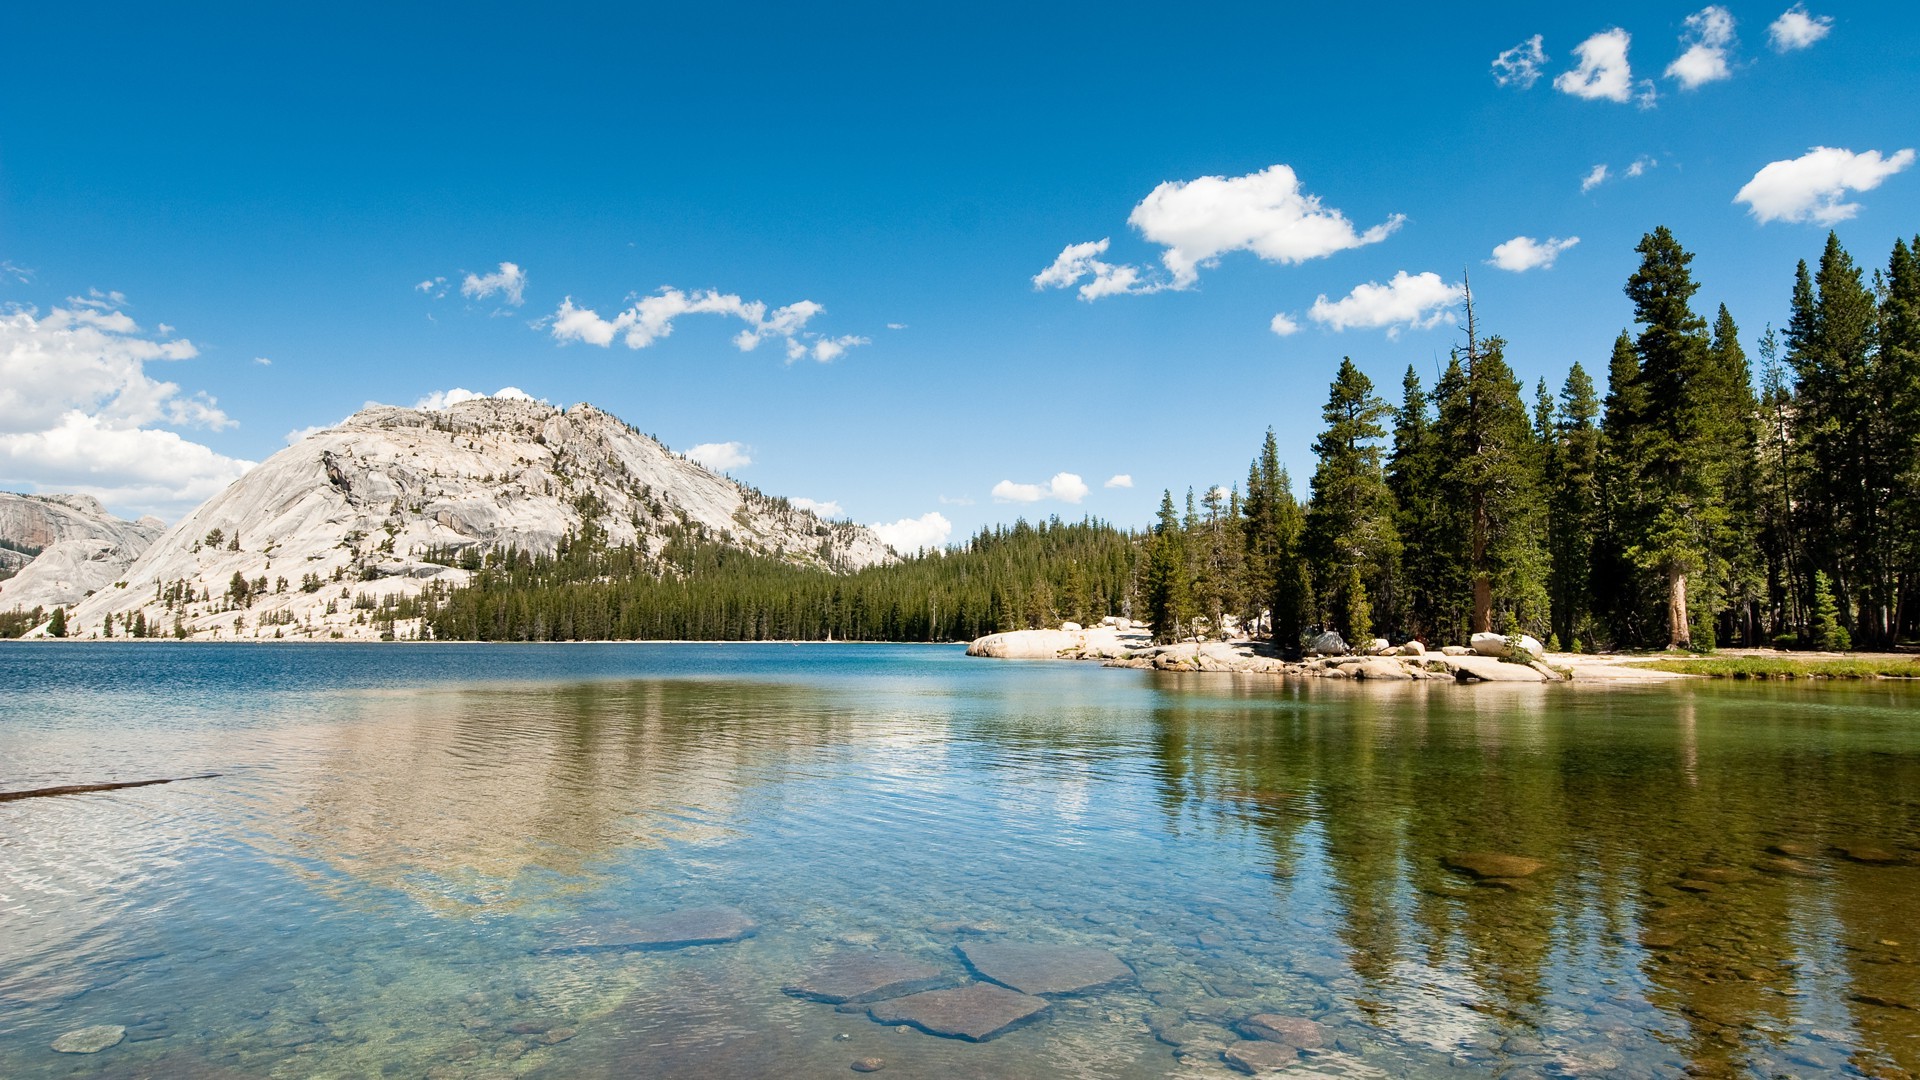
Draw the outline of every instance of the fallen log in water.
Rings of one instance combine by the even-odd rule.
[[[0,803],[32,798],[91,793],[172,783],[184,780],[217,778],[222,775],[217,772],[183,777],[59,786],[10,792],[0,792]]]

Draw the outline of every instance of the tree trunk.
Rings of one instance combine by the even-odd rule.
[[[1492,632],[1491,615],[1491,581],[1485,574],[1477,574],[1474,579],[1473,588],[1473,608],[1472,625],[1474,633]]]
[[[1690,629],[1686,598],[1687,580],[1685,572],[1670,568],[1668,572],[1668,600],[1670,635],[1669,648],[1685,648],[1691,646]]]

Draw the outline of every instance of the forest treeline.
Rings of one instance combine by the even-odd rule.
[[[806,570],[690,535],[653,554],[609,548],[591,527],[550,557],[495,552],[469,587],[424,599],[421,614],[437,637],[497,640],[600,638],[961,640],[999,630],[1125,615],[1150,621],[1164,640],[1238,627],[1263,629],[1290,646],[1322,627],[1359,642],[1375,636],[1452,643],[1476,631],[1525,632],[1570,649],[1757,644],[1885,647],[1914,636],[1920,556],[1920,240],[1895,242],[1885,269],[1864,270],[1831,234],[1817,263],[1794,271],[1788,325],[1757,337],[1758,377],[1729,310],[1696,311],[1692,256],[1662,227],[1638,243],[1639,265],[1624,286],[1635,316],[1604,357],[1604,388],[1576,361],[1555,392],[1543,378],[1528,393],[1508,363],[1505,340],[1482,332],[1469,297],[1464,338],[1430,388],[1410,367],[1393,403],[1348,359],[1332,379],[1305,499],[1298,497],[1270,430],[1242,485],[1162,500],[1156,524],[1137,535],[1095,520],[990,528],[957,548],[843,576]]]

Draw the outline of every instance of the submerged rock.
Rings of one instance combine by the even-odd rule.
[[[1536,683],[1548,681],[1548,677],[1532,666],[1481,655],[1454,655],[1448,654],[1445,661],[1450,670],[1459,678],[1468,678],[1492,682],[1513,682]]]
[[[1090,947],[1004,943],[982,943],[962,947],[958,950],[970,968],[983,978],[1026,994],[1041,995],[1074,993],[1133,979],[1135,973],[1126,963],[1110,953]]]
[[[933,1035],[977,1042],[986,1041],[1045,1012],[1050,1006],[1045,1000],[989,983],[972,983],[956,988],[928,991],[876,1003],[869,1008],[869,1017],[883,1024],[907,1024]]]
[[[865,1003],[931,990],[951,981],[936,966],[899,955],[883,953],[853,953],[836,956],[815,967],[783,989],[786,994],[832,1004]]]
[[[1290,1068],[1299,1062],[1299,1052],[1293,1047],[1282,1043],[1256,1039],[1233,1044],[1226,1049],[1222,1055],[1227,1064],[1250,1075],[1259,1075],[1281,1071]]]
[[[758,926],[745,913],[730,907],[716,906],[680,910],[630,921],[620,920],[579,928],[571,934],[572,942],[559,948],[588,949],[629,948],[658,950],[736,941],[755,934]]]
[[[885,1063],[883,1059],[876,1057],[868,1057],[859,1059],[853,1062],[850,1067],[853,1071],[863,1073],[870,1073],[879,1071],[885,1067]]]
[[[1247,1034],[1259,1039],[1302,1049],[1314,1049],[1324,1045],[1325,1026],[1310,1019],[1265,1012],[1251,1017],[1243,1025]]]
[[[1529,877],[1545,867],[1545,862],[1535,858],[1491,852],[1465,852],[1446,855],[1441,861],[1447,868],[1481,879],[1516,879]]]
[[[1869,865],[1892,865],[1903,861],[1898,853],[1891,850],[1870,845],[1853,845],[1838,848],[1839,853],[1849,861]]]
[[[126,1037],[126,1028],[118,1025],[96,1025],[68,1032],[55,1039],[50,1046],[54,1051],[71,1054],[94,1054],[120,1043]]]

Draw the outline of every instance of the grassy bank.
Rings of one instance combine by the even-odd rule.
[[[1920,679],[1920,658],[1890,657],[1824,659],[1804,659],[1788,657],[1739,656],[1729,657],[1663,658],[1634,665],[1674,673],[1721,678],[1746,679]]]

